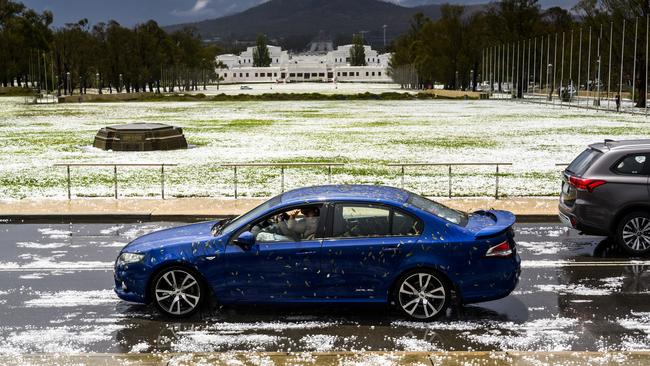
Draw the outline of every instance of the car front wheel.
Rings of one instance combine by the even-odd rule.
[[[641,255],[650,253],[650,214],[642,212],[635,212],[625,216],[619,223],[617,233],[617,240],[620,246],[627,252],[633,255]]]
[[[197,312],[203,303],[206,292],[198,276],[191,271],[181,267],[174,267],[165,269],[156,275],[152,283],[152,299],[157,309],[167,316],[179,318],[189,317]]]
[[[396,286],[396,301],[397,305],[404,314],[412,319],[421,320],[432,320],[444,314],[449,302],[450,296],[449,289],[444,280],[437,274],[433,272],[423,270],[410,273],[402,277],[398,282]]]

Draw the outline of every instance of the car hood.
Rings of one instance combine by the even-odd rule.
[[[193,224],[170,228],[150,233],[139,237],[128,244],[122,251],[138,253],[171,245],[196,242],[210,240],[214,238],[211,231],[212,227],[219,221],[207,221]]]
[[[515,215],[508,211],[492,210],[486,211],[477,211],[469,215],[469,220],[465,228],[473,234],[478,239],[493,236],[507,230],[513,226],[516,221]]]

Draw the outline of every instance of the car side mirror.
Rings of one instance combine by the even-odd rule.
[[[237,239],[234,240],[234,244],[238,245],[239,246],[244,250],[250,250],[253,246],[255,243],[255,236],[249,231],[245,231],[239,235]]]

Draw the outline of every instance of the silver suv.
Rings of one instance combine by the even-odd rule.
[[[650,164],[650,140],[637,140],[619,141],[605,140],[604,142],[591,145],[576,158],[564,171],[559,207],[559,217],[565,223],[587,234],[613,237],[626,252],[636,255],[650,253],[650,186],[649,182]]]

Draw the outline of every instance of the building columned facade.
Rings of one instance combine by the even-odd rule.
[[[227,54],[217,56],[217,62],[221,62],[228,68],[216,69],[217,75],[223,79],[222,83],[293,82],[392,82],[388,72],[390,54],[379,54],[369,46],[365,46],[366,66],[350,66],[350,49],[353,45],[345,45],[324,54],[303,54],[292,55],[276,46],[268,46],[271,63],[269,67],[253,67],[253,51],[256,47],[250,47],[239,55]]]

